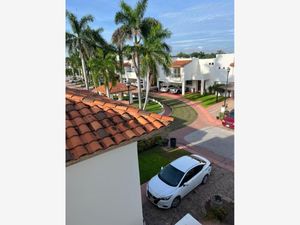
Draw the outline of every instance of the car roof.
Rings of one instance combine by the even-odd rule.
[[[185,173],[186,172],[191,168],[197,165],[200,165],[200,162],[195,159],[191,158],[193,157],[187,156],[183,156],[170,163],[173,166],[179,170]]]

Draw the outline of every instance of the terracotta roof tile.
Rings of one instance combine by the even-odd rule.
[[[96,131],[101,128],[103,128],[103,126],[96,120],[90,123],[93,129]]]
[[[93,114],[95,114],[102,111],[98,106],[95,106],[91,107],[91,109],[92,113],[93,111]]]
[[[113,125],[111,121],[109,119],[105,119],[101,121],[103,126],[106,127],[108,127]]]
[[[113,136],[117,133],[119,132],[117,128],[113,126],[109,126],[111,127],[108,127],[104,130]]]
[[[155,127],[154,127],[150,124],[146,124],[145,126],[146,130],[148,133],[153,131],[154,129],[155,131]]]
[[[119,133],[115,135],[114,138],[115,142],[118,144],[126,140],[126,138],[121,134]]]
[[[97,118],[95,116],[91,115],[87,115],[83,117],[84,121],[87,123],[92,123],[92,122],[97,120]]]
[[[151,112],[150,116],[157,119],[161,119],[163,117],[161,115],[152,113]]]
[[[88,152],[91,153],[95,152],[102,149],[101,145],[96,141],[94,141],[86,145]]]
[[[126,120],[131,120],[132,119],[130,115],[126,113],[124,113],[123,115],[122,113],[122,118]]]
[[[134,121],[136,120],[131,119],[133,120],[128,121],[127,124],[128,124],[130,128],[134,128],[140,125],[136,122]]]
[[[133,138],[137,136],[132,130],[125,130],[127,131],[123,132],[123,134],[128,140]]]
[[[84,144],[87,144],[93,142],[91,141],[96,141],[97,139],[93,133],[92,132],[88,132],[84,134],[80,136],[80,137]]]
[[[71,162],[87,154],[93,154],[94,152],[101,151],[119,144],[144,135],[169,124],[174,119],[172,118],[145,112],[131,106],[129,107],[126,105],[91,92],[86,90],[73,90],[67,89],[66,98],[66,161]]]
[[[80,117],[80,113],[77,111],[70,111],[69,113],[69,117],[72,119],[74,119],[78,117]]]
[[[79,129],[80,134],[85,134],[83,133],[90,132],[91,131],[87,125],[85,124],[81,124],[83,125],[78,126],[78,131]]]
[[[156,127],[158,129],[164,126],[163,124],[156,120],[157,121],[155,121],[151,124],[155,126],[153,127]]]
[[[116,105],[116,109],[126,111],[128,107],[126,106],[122,106],[118,105],[117,107]]]
[[[74,136],[78,135],[77,131],[72,127],[66,129],[66,134],[67,138],[70,138]]]
[[[170,122],[174,121],[174,118],[172,117],[166,116],[162,116],[161,119],[165,121],[170,121]]]
[[[102,139],[111,135],[104,129],[99,129],[96,134],[96,137],[97,135],[98,139]]]
[[[67,142],[66,142],[68,149],[71,149],[81,145],[83,145],[83,143],[81,139],[80,140],[79,136],[74,136],[72,137],[67,139]]]
[[[172,62],[171,67],[183,67],[189,63],[193,61],[191,60],[176,60]]]
[[[109,83],[109,90],[110,94],[120,93],[124,92],[128,92],[128,88],[125,83],[116,83],[115,87],[114,85],[113,87],[112,83]],[[106,95],[106,87],[103,85],[102,85],[98,87],[97,86],[96,90],[101,93],[105,95]],[[132,85],[129,87],[129,91],[136,90],[136,87]]]
[[[136,132],[134,133],[138,135],[136,136],[140,136],[146,133],[146,131],[141,127],[137,127],[132,131]]]
[[[70,151],[70,152],[72,155],[74,159],[79,159],[80,157],[85,155],[89,153],[87,151],[83,146],[79,146],[77,147],[76,147],[71,150]]]
[[[86,105],[81,102],[80,102],[76,104],[75,105],[75,109],[77,110],[81,110],[83,108],[88,107]]]
[[[149,121],[148,121],[143,117],[141,116],[137,118],[138,122],[142,125],[145,125],[149,123]]]
[[[78,117],[74,119],[73,122],[76,126],[80,126],[80,125],[85,123],[85,121],[80,117]]]
[[[118,124],[123,122],[123,119],[119,116],[114,116],[112,119],[115,124]]]
[[[117,127],[121,132],[125,132],[124,131],[129,129],[129,126],[126,125],[126,123],[119,123],[118,125],[117,123]]]
[[[72,127],[73,125],[71,121],[67,119],[66,120],[66,128]]]
[[[115,144],[114,141],[109,137],[107,137],[101,140],[101,144],[106,148],[107,148]]]
[[[92,114],[92,113],[88,108],[84,108],[79,111],[82,116],[84,116]]]

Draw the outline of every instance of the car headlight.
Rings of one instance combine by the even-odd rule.
[[[172,196],[171,194],[170,196],[162,197],[159,199],[164,200],[169,200]]]

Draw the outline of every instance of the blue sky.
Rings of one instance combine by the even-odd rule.
[[[167,42],[172,48],[172,53],[175,54],[181,51],[188,53],[195,51],[214,52],[220,49],[228,53],[234,52],[234,0],[149,0],[145,16],[149,16],[159,19],[165,27],[169,29],[172,33],[171,37]],[[119,0],[66,0],[66,8],[79,17],[89,14],[93,15],[95,19],[91,27],[95,28],[102,27],[104,30],[102,34],[105,39],[110,42],[112,33],[118,27],[114,22],[115,13],[119,10]],[[124,1],[132,6],[136,4],[137,0],[126,0]],[[69,25],[67,24],[65,29],[69,30]]]

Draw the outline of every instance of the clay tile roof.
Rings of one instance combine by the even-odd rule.
[[[66,129],[66,134],[67,138],[70,138],[79,134],[77,132],[73,127],[70,127]]]
[[[152,124],[158,129],[164,126],[163,124],[156,120],[156,122],[155,120]]]
[[[155,127],[150,124],[146,124],[145,127],[147,131],[147,132],[151,132],[151,131],[155,130]]]
[[[101,128],[104,127],[96,120],[90,123],[94,131],[96,131]]]
[[[132,141],[130,140],[137,137],[141,138],[145,135],[168,125],[173,119],[172,117],[162,116],[152,113],[150,114],[140,110],[131,106],[129,107],[120,102],[112,100],[86,90],[67,89],[66,94],[66,160],[69,163],[77,162],[83,155],[93,155],[94,153],[103,151],[109,148],[117,147],[120,143]]]
[[[87,125],[85,124],[81,124],[83,125],[78,126],[78,131],[79,129],[80,134],[85,134],[83,133],[90,132],[91,131]]]
[[[76,147],[70,150],[70,152],[72,155],[74,159],[78,159],[82,156],[88,154],[87,150],[82,146],[77,146],[79,147]]]
[[[133,131],[139,136],[140,136],[146,133],[146,131],[141,127],[136,127]]]
[[[97,141],[94,141],[86,145],[86,147],[89,153],[92,153],[97,151],[103,148],[101,146]]]
[[[128,88],[125,83],[116,83],[116,85],[114,86],[112,86],[112,83],[109,83],[109,93],[112,94],[120,93],[124,92],[128,92]],[[95,90],[99,92],[104,95],[106,95],[106,89],[104,85],[100,85],[102,86],[97,87]],[[136,90],[136,87],[132,85],[129,87],[129,91]]]
[[[123,135],[128,139],[131,139],[137,136],[132,130],[128,130],[124,132],[123,131]]]
[[[138,122],[143,125],[145,125],[149,123],[149,121],[148,121],[143,117],[141,116],[137,118]]]
[[[193,60],[176,60],[172,62],[171,67],[183,67],[192,61]]]
[[[118,144],[126,140],[126,138],[121,134],[119,133],[115,135],[114,138],[115,142]]]
[[[114,141],[109,137],[107,137],[101,140],[101,144],[106,148],[107,148],[115,144]]]

